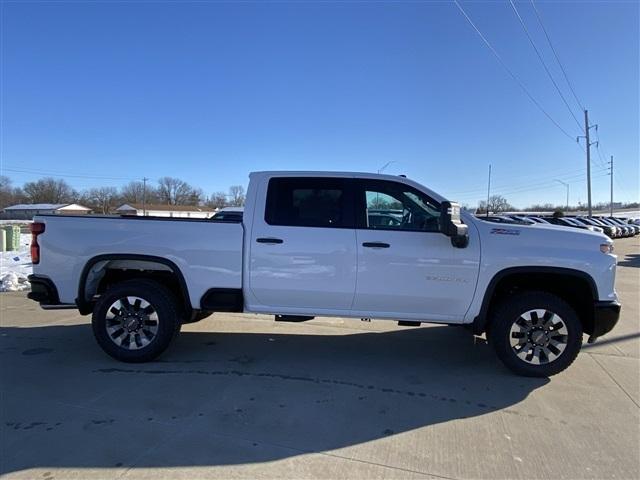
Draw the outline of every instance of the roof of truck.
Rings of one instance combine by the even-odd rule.
[[[250,174],[250,177],[259,176],[268,177],[273,176],[296,177],[294,176],[307,177],[327,177],[350,178],[358,178],[375,179],[393,181],[405,183],[419,190],[423,190],[437,201],[444,201],[446,198],[423,185],[402,175],[393,175],[378,173],[333,171],[255,171]]]

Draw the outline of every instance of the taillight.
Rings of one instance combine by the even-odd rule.
[[[38,235],[39,235],[45,231],[45,224],[38,222],[33,222],[30,226],[30,231],[32,235],[30,250],[31,254],[32,264],[38,264],[40,260],[40,252],[39,245],[37,239]]]

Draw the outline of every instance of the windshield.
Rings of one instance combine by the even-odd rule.
[[[599,219],[592,218],[590,219],[593,224],[600,226],[611,226],[606,224],[606,223]]]
[[[575,226],[583,226],[581,223],[573,219],[569,218],[561,218],[560,220],[570,225]]]
[[[528,218],[539,223],[545,224],[549,224],[550,222],[542,218],[538,217],[526,217]]]

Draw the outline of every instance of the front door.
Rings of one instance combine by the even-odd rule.
[[[479,269],[479,245],[472,241],[465,249],[452,246],[450,238],[439,232],[440,205],[425,194],[409,185],[400,182],[372,180],[356,180],[356,236],[358,255],[357,287],[353,307],[354,312],[368,312],[372,316],[458,322],[462,320],[473,298]]]
[[[258,310],[262,307],[269,307],[272,311],[284,306],[283,312],[294,311],[350,310],[355,292],[356,276],[356,248],[351,183],[349,179],[313,177],[274,177],[269,182],[266,194],[266,211],[263,218],[254,217],[250,243],[249,287],[254,298],[259,304],[251,307]]]

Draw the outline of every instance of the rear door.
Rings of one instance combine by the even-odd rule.
[[[255,310],[261,306],[276,310],[280,307],[293,310],[350,310],[355,292],[356,276],[356,251],[352,183],[350,179],[327,177],[274,177],[269,180],[266,193],[266,207],[263,215],[257,211],[254,215],[250,243],[249,285],[251,297],[261,305],[251,307]]]
[[[396,318],[411,318],[457,322],[462,320],[473,298],[478,274],[480,254],[478,242],[472,242],[465,248],[454,248],[450,238],[439,232],[440,205],[415,188],[399,182],[363,179],[355,181],[358,262],[357,285],[353,308],[353,312],[366,312],[372,316]],[[380,217],[387,218],[387,222],[381,222]]]

